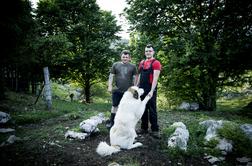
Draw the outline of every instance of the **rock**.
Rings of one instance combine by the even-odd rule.
[[[252,139],[252,124],[244,124],[240,126],[240,127],[244,133],[248,136],[251,141]]]
[[[189,139],[189,132],[186,127],[182,122],[174,122],[176,123],[172,123],[174,124],[170,126],[172,127],[176,127],[176,128],[173,134],[169,137],[168,142],[168,147],[178,147],[183,150],[186,150],[187,148],[187,143]]]
[[[0,133],[6,133],[11,132],[15,132],[15,129],[7,128],[0,128]]]
[[[11,119],[10,115],[4,112],[0,111],[0,123],[6,123]]]
[[[232,141],[229,141],[224,138],[224,139],[219,140],[219,142],[217,146],[216,147],[216,148],[221,150],[225,156],[228,152],[232,152],[233,146],[232,145]]]
[[[81,122],[80,124],[80,128],[83,132],[90,133],[97,131],[96,128],[97,130],[97,125],[101,123],[105,120],[104,114],[103,113],[99,113],[97,116],[93,116],[90,118]]]
[[[247,163],[251,161],[251,158],[243,157],[241,158],[236,158],[237,161],[241,163]]]
[[[217,129],[222,128],[223,122],[222,120],[217,121],[213,120],[207,120],[205,121],[199,123],[199,124],[204,126],[208,128],[207,129],[205,139],[207,141],[209,141],[214,138],[217,137]]]
[[[65,138],[72,138],[77,139],[75,138],[82,140],[83,140],[88,136],[90,136],[86,133],[82,133],[68,130],[65,135]]]
[[[187,110],[195,111],[199,109],[199,104],[194,102],[190,103],[186,102],[182,102],[180,106],[179,105],[178,109],[182,109]]]
[[[211,162],[209,163],[213,164],[217,162],[225,160],[225,158],[224,157],[220,157],[220,158],[210,155],[203,157],[209,161],[207,162]]]

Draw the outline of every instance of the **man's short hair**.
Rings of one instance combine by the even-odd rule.
[[[121,53],[121,55],[125,54],[123,55],[128,54],[130,57],[130,51],[128,50],[123,50]]]
[[[152,48],[153,50],[154,52],[155,50],[152,44],[147,44],[145,48]]]
[[[154,48],[152,44],[148,44],[147,43],[146,48],[153,48],[154,51]]]

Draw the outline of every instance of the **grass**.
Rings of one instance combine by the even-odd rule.
[[[232,122],[228,122],[224,124],[223,128],[219,129],[219,134],[220,136],[233,141],[233,145],[234,145],[233,149],[232,154],[238,156],[241,154],[248,156],[252,156],[252,143],[246,135],[240,130],[239,125],[239,124]]]
[[[217,103],[217,111],[213,112],[195,111],[195,112],[180,110],[172,110],[158,111],[160,124],[163,128],[162,132],[162,136],[165,138],[163,142],[162,148],[168,155],[174,159],[178,159],[182,156],[187,156],[196,157],[203,156],[203,154],[210,154],[214,156],[219,156],[221,155],[220,151],[215,148],[218,142],[215,140],[210,141],[206,143],[204,139],[206,132],[206,128],[199,125],[199,122],[210,119],[227,121],[222,129],[219,129],[218,132],[219,136],[233,141],[233,152],[229,155],[236,156],[252,156],[252,147],[251,140],[249,140],[239,128],[240,125],[246,123],[252,124],[252,118],[246,113],[252,110],[247,110],[247,112],[243,112],[242,108],[252,101],[252,96],[242,96],[244,97],[235,98],[232,100],[219,100]],[[177,148],[167,148],[167,138],[174,132],[175,128],[169,127],[175,122],[183,122],[187,127],[190,133],[187,151],[183,151]]]
[[[8,92],[9,99],[5,101],[6,105],[10,105],[12,106],[8,109],[2,110],[5,112],[10,113],[14,123],[18,125],[28,124],[33,123],[38,123],[48,119],[57,117],[65,115],[68,115],[70,118],[75,119],[82,117],[83,118],[87,118],[96,114],[99,112],[104,112],[107,116],[109,113],[110,107],[110,103],[102,103],[98,104],[96,103],[86,104],[82,104],[78,102],[69,102],[62,100],[53,100],[53,105],[51,110],[47,110],[45,104],[45,102],[41,99],[39,99],[38,103],[35,105],[31,105],[29,101],[34,101],[36,97],[35,96],[27,95],[24,94],[18,95],[12,92]],[[26,102],[28,101],[29,103]]]
[[[217,106],[217,110],[220,111],[225,111],[223,112],[227,111],[230,112],[235,111],[233,112],[237,111],[237,108],[240,108],[245,106],[250,102],[252,101],[252,95],[247,95],[249,96],[240,96],[232,99],[228,99],[222,98],[218,99],[217,104],[218,102]]]
[[[11,114],[11,120],[7,123],[5,127],[10,127],[14,128],[15,125],[19,129],[15,132],[18,137],[24,137],[29,140],[30,139],[41,139],[41,140],[50,138],[55,137],[55,138],[59,135],[64,135],[67,129],[63,128],[58,121],[69,121],[70,119],[69,129],[74,129],[72,130],[78,131],[78,127],[80,122],[91,117],[96,115],[100,112],[102,112],[108,117],[110,113],[109,111],[111,106],[109,102],[98,103],[84,104],[76,101],[72,102],[67,101],[58,99],[53,99],[53,104],[51,110],[47,110],[45,103],[41,97],[39,99],[37,103],[33,104],[36,99],[36,96],[22,93],[15,93],[10,91],[7,93],[8,99],[2,102],[4,103],[0,105],[0,111],[2,111]],[[39,124],[40,127],[36,133],[28,133],[28,129],[27,131],[26,128],[22,128],[22,126],[31,125],[31,124],[35,125]],[[8,138],[9,133],[0,135],[0,142],[2,142]],[[42,126],[45,122],[50,124],[50,128],[47,126]],[[53,135],[48,135],[48,133],[56,133]],[[48,132],[52,130],[54,132]]]
[[[173,160],[182,160],[183,157],[189,156],[193,158],[203,158],[205,154],[216,156],[221,156],[221,152],[215,148],[218,142],[217,140],[212,140],[208,142],[205,141],[204,138],[206,134],[206,128],[199,125],[199,122],[209,119],[221,120],[228,120],[223,116],[218,116],[214,113],[212,114],[208,112],[198,112],[176,111],[167,111],[163,112],[159,112],[159,120],[162,127],[162,143],[161,147],[164,152]],[[233,151],[229,155],[234,159],[227,162],[235,162],[236,157],[252,156],[252,150],[251,140],[249,140],[239,128],[240,124],[248,123],[252,124],[252,119],[248,119],[247,117],[241,117],[237,120],[238,115],[234,115],[232,118],[229,114],[228,119],[231,120],[228,124],[232,123],[234,126],[228,125],[224,125],[224,127],[218,131],[220,138],[225,138],[233,141]],[[190,133],[189,140],[187,144],[187,151],[184,151],[177,148],[168,148],[167,143],[169,136],[173,133],[175,129],[169,126],[175,122],[179,122],[179,121],[183,122],[187,127]]]
[[[251,148],[252,149],[251,141],[243,134],[239,128],[240,124],[248,123],[252,124],[252,119],[250,115],[251,110],[245,110],[240,109],[245,106],[252,100],[252,96],[241,96],[236,98],[228,100],[222,98],[217,101],[217,111],[213,112],[194,112],[179,110],[169,110],[170,106],[166,107],[165,101],[159,105],[160,110],[158,114],[159,123],[162,130],[161,150],[168,154],[170,157],[177,158],[181,158],[184,156],[198,157],[204,155],[204,153],[215,155],[219,155],[221,153],[214,148],[217,143],[215,140],[205,143],[204,138],[207,129],[199,125],[199,122],[210,119],[229,121],[218,131],[220,136],[232,140],[234,143],[234,150],[231,155],[238,156],[241,154],[248,156],[252,156]],[[43,99],[39,98],[38,103],[33,106],[36,96],[24,94],[17,94],[13,92],[8,92],[8,100],[4,101],[4,104],[0,104],[0,110],[11,114],[12,120],[8,125],[22,126],[16,131],[16,135],[22,138],[24,137],[28,140],[58,140],[60,134],[61,138],[68,129],[76,131],[80,131],[78,126],[81,121],[96,115],[100,112],[104,113],[106,117],[109,117],[110,113],[111,104],[108,99],[110,99],[102,92],[102,97],[96,97],[93,103],[89,104],[84,104],[76,101],[72,102],[62,100],[54,99],[52,110],[47,110]],[[170,127],[174,122],[179,122],[179,121],[183,122],[187,127],[190,134],[187,152],[176,149],[169,149],[167,146],[167,138],[173,133],[175,129]],[[33,125],[39,124],[36,132],[32,133],[26,130],[26,125]],[[132,165],[138,165],[136,160],[125,159]],[[101,132],[108,132],[104,125],[98,126]],[[2,134],[0,137],[0,141],[6,140],[8,134]],[[59,123],[63,121],[69,123],[67,128],[64,127]],[[67,95],[58,88],[56,92],[59,94]],[[47,125],[43,125],[46,121]],[[64,143],[63,139],[60,143]]]

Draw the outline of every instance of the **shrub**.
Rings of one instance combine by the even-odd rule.
[[[218,130],[218,133],[220,136],[233,141],[233,151],[232,153],[237,156],[238,156],[241,154],[249,156],[252,156],[252,150],[251,152],[252,147],[252,143],[242,130],[240,129],[239,124],[231,122],[225,122],[223,128],[222,128]]]

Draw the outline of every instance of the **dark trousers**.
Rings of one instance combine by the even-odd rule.
[[[123,96],[124,92],[122,92],[118,90],[114,90],[112,93],[112,106],[117,107],[119,104]]]
[[[157,90],[155,90],[152,97],[148,102],[145,109],[144,114],[143,114],[141,119],[142,121],[141,125],[141,129],[146,130],[148,130],[148,126],[149,120],[151,125],[151,130],[154,131],[159,131],[159,128],[157,120],[157,108],[156,104],[157,96]],[[141,97],[142,101],[145,97],[149,92],[147,89],[144,94]]]

